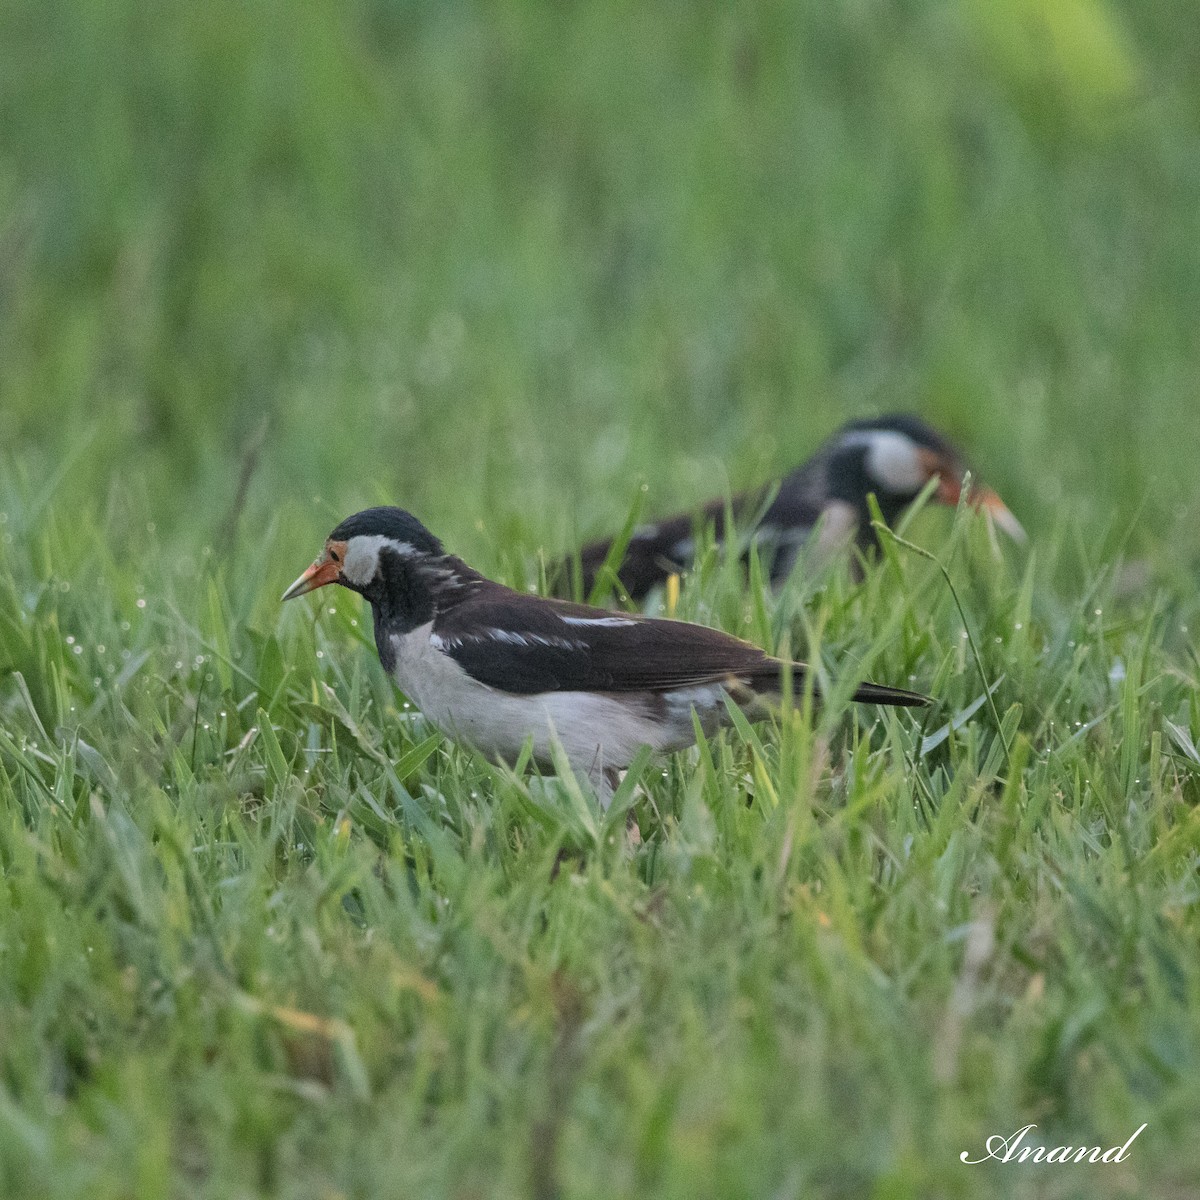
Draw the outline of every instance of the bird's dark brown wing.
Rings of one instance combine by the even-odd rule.
[[[503,690],[528,693],[556,690],[606,691],[667,690],[737,676],[747,678],[770,668],[774,661],[758,647],[713,629],[683,622],[647,618],[522,595],[496,585],[438,617],[432,630],[442,647],[475,679]]]
[[[731,508],[740,533],[758,542],[760,556],[773,583],[781,583],[794,559],[796,548],[808,537],[829,502],[825,446],[819,453],[786,476],[772,494],[768,487],[736,495],[730,502],[718,497],[694,511],[684,512],[641,527],[630,540],[618,569],[618,578],[632,600],[641,602],[654,587],[663,584],[669,575],[687,569],[693,562],[696,531],[711,525],[716,541],[725,540],[727,513]],[[609,537],[586,544],[579,553],[584,595],[591,591],[614,543]],[[568,589],[571,576],[569,565],[564,565],[555,588],[561,594]]]
[[[628,545],[617,567],[617,575],[622,587],[634,601],[642,601],[655,586],[662,584],[672,574],[682,572],[691,562],[691,553],[687,543],[692,537],[693,522],[690,513],[665,519],[639,531]],[[592,592],[612,548],[613,539],[605,538],[586,544],[580,552],[582,588],[585,597]]]
[[[510,693],[533,694],[550,691],[591,691],[595,692],[666,691],[735,679],[761,692],[778,692],[784,665],[756,646],[716,630],[684,622],[639,617],[524,595],[493,584],[437,618],[432,632],[442,650],[479,682]],[[924,704],[923,696],[866,684],[873,692],[860,698],[886,704]],[[803,687],[804,666],[793,664],[793,687]]]
[[[621,585],[633,600],[640,601],[655,587],[665,582],[669,575],[684,571],[693,559],[695,532],[711,523],[717,540],[723,539],[726,515],[726,500],[713,500],[698,510],[680,513],[640,527],[631,538],[620,561],[617,572]],[[604,538],[586,544],[579,553],[584,595],[590,594],[613,546],[613,538]],[[739,514],[746,498],[736,496],[732,502],[735,516]],[[563,577],[569,582],[569,565]]]

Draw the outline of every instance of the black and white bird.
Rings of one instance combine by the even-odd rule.
[[[538,764],[551,768],[555,740],[576,774],[589,780],[605,804],[618,776],[644,745],[664,754],[694,744],[693,711],[709,733],[727,722],[726,695],[752,718],[766,713],[765,699],[778,698],[787,675],[797,693],[804,687],[805,667],[773,658],[757,646],[713,629],[683,622],[629,615],[521,593],[489,580],[450,553],[414,516],[396,507],[378,507],[352,515],[331,531],[321,555],[283,594],[284,601],[335,582],[361,594],[371,604],[379,661],[401,690],[438,729],[490,757],[513,763],[528,741]],[[909,691],[863,682],[852,696],[857,701],[896,706],[924,706],[928,698]]]
[[[616,574],[631,599],[641,600],[657,585],[692,564],[696,530],[711,524],[717,541],[724,541],[727,506],[738,534],[754,541],[773,584],[780,585],[792,570],[799,550],[819,526],[818,550],[825,551],[853,541],[865,549],[874,542],[867,497],[874,493],[883,517],[890,526],[931,480],[937,480],[933,500],[955,507],[962,497],[967,468],[961,453],[945,438],[916,416],[901,414],[850,422],[825,441],[811,458],[787,475],[774,492],[764,487],[710,503],[639,528],[633,533]],[[1020,542],[1026,537],[1019,523],[994,490],[972,483],[965,499],[990,515],[998,527]],[[609,537],[585,545],[579,554],[583,594],[590,594],[614,544]],[[573,571],[564,563],[552,582],[556,591],[568,592]]]

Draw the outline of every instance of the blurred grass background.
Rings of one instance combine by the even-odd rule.
[[[70,462],[56,488],[70,504],[94,506],[116,476],[137,481],[161,529],[218,530],[236,491],[239,455],[266,418],[270,427],[248,509],[255,523],[323,501],[304,526],[310,533],[370,499],[406,503],[461,549],[485,554],[500,529],[555,546],[619,522],[638,479],[652,480],[651,507],[667,507],[788,469],[849,414],[915,408],[962,440],[1036,531],[1039,511],[1065,504],[1088,530],[1142,504],[1146,533],[1194,551],[1195,486],[1191,457],[1171,449],[1196,444],[1200,241],[1196,13],[1187,2],[1115,5],[1096,0],[879,4],[606,4],[583,11],[528,3],[217,3],[5,6],[0,73],[0,446],[35,487]]]
[[[971,0],[765,4],[368,2],[0,3],[0,1190],[15,1196],[760,1195],[847,1197],[1190,1195],[1199,1165],[1200,945],[1197,898],[1200,345],[1200,14],[1185,0]],[[550,781],[508,781],[424,728],[380,675],[354,598],[280,612],[275,599],[338,518],[369,502],[403,503],[479,567],[526,579],[535,555],[620,526],[644,481],[647,511],[664,510],[787,470],[848,416],[914,408],[957,439],[1032,532],[1033,556],[991,557],[978,530],[923,514],[916,534],[951,560],[1005,724],[993,729],[955,607],[927,563],[888,558],[859,586],[822,576],[774,599],[709,557],[682,596],[680,613],[936,692],[935,729],[825,712],[672,759],[635,806],[645,843],[633,854]],[[964,1174],[956,1156],[1031,1120],[1064,1139],[1121,1139],[1149,1120],[1131,1166],[1105,1174]]]

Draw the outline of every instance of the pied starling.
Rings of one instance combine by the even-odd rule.
[[[396,507],[377,507],[350,516],[332,531],[319,558],[284,592],[284,601],[334,582],[359,593],[372,605],[377,650],[385,671],[434,726],[489,757],[513,763],[528,741],[538,764],[552,768],[552,745],[557,739],[575,773],[590,780],[603,804],[609,801],[617,777],[644,745],[664,754],[694,744],[693,712],[707,734],[728,723],[726,696],[752,718],[765,715],[788,675],[797,694],[803,689],[806,667],[771,657],[755,645],[710,628],[684,622],[622,614],[517,592],[487,579],[452,554],[412,515]],[[929,700],[914,692],[863,682],[852,695],[855,701],[897,706],[921,706]]]
[[[848,423],[824,442],[810,459],[785,476],[774,493],[762,488],[736,495],[728,502],[737,532],[754,541],[773,584],[779,586],[790,574],[798,553],[820,523],[818,549],[825,550],[853,541],[864,550],[874,542],[867,497],[874,493],[883,518],[890,526],[931,480],[937,480],[933,500],[953,507],[959,503],[967,467],[961,455],[946,439],[917,417],[899,414]],[[725,539],[727,501],[717,498],[698,508],[638,528],[632,535],[617,572],[621,584],[632,600],[641,601],[655,586],[689,567],[695,552],[695,529],[711,524],[717,541]],[[998,526],[1019,542],[1024,540],[1024,530],[994,491],[973,483],[965,500],[988,513]],[[586,544],[579,553],[583,594],[590,594],[614,542],[610,537]],[[562,563],[551,580],[554,590],[567,593],[573,572],[570,563]]]

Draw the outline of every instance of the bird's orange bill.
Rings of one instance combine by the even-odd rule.
[[[340,564],[327,555],[322,555],[288,587],[281,597],[281,601],[286,601],[337,581],[340,571]]]
[[[974,506],[987,514],[994,524],[1019,544],[1024,544],[1027,540],[1027,534],[1017,519],[1003,502],[997,493],[986,487],[972,489],[969,499]]]
[[[1016,518],[993,489],[984,486],[971,485],[966,497],[967,501],[973,507],[986,513],[995,525],[1017,542],[1023,544],[1027,539],[1026,533]],[[956,507],[962,495],[961,484],[950,474],[941,474],[935,496],[939,502]]]

